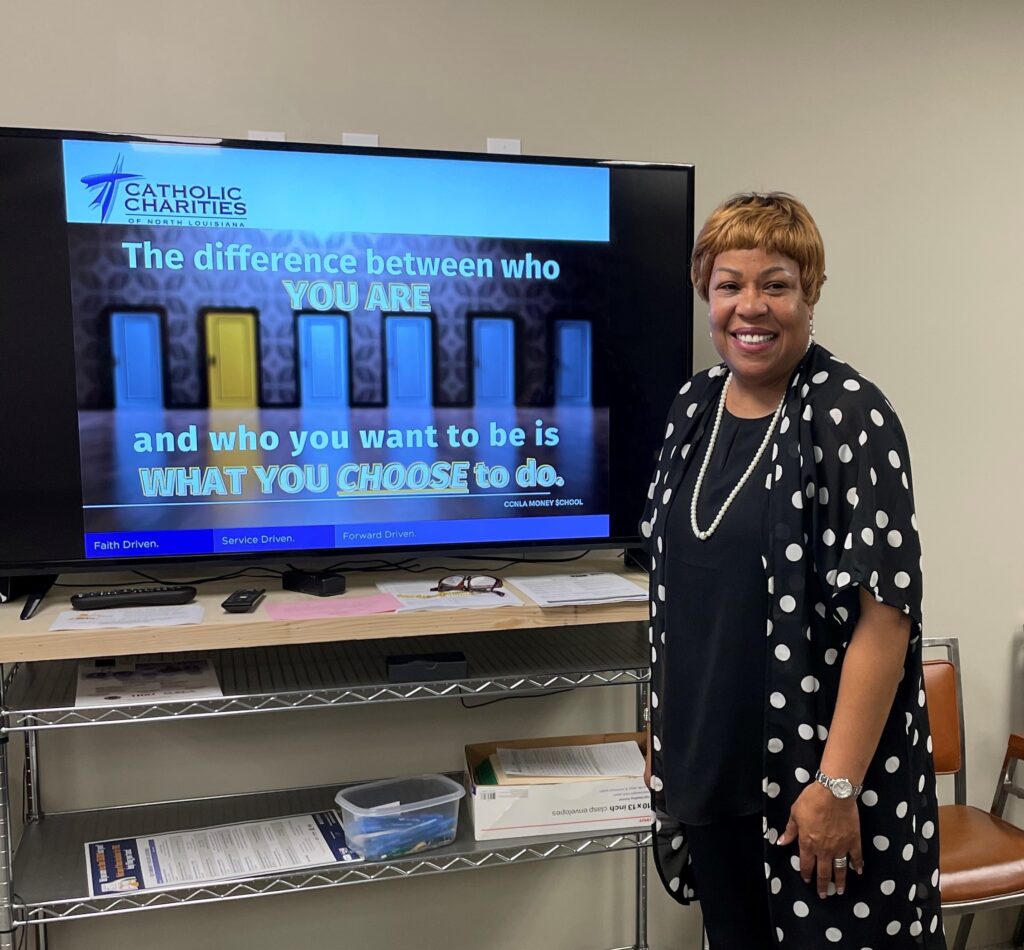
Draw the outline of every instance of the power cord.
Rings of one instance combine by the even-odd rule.
[[[267,567],[244,568],[229,573],[190,580],[170,579],[162,579],[137,569],[132,571],[135,576],[140,577],[147,581],[163,585],[194,585],[221,580],[228,580],[242,577],[263,578],[279,578],[283,572]],[[99,582],[87,584],[55,583],[54,587],[76,588],[125,587],[126,581],[118,582]]]
[[[566,687],[561,689],[535,693],[527,695],[508,695],[473,704],[467,704],[465,698],[459,697],[463,708],[473,710],[494,704],[503,701],[516,699],[520,700],[527,699],[544,698],[562,693],[574,691],[575,687]]]
[[[491,568],[500,571],[519,564],[569,563],[580,560],[590,554],[589,549],[569,557],[559,558],[537,558],[524,555],[513,558],[497,556],[480,555],[466,556],[456,565],[442,564],[422,565],[415,556],[393,561],[383,558],[366,561],[340,561],[323,568],[323,572],[342,571],[350,573],[402,572],[417,574],[439,571],[457,572],[465,570],[466,562],[498,562]],[[268,566],[259,565],[221,574],[187,580],[177,579],[162,579],[138,569],[131,571],[134,575],[152,583],[163,585],[186,585],[193,586],[212,582],[242,578],[276,579],[282,576],[284,572]],[[54,583],[55,587],[93,589],[107,587],[125,587],[125,581],[78,584],[62,582]],[[290,563],[287,566],[290,570],[300,570]]]
[[[347,567],[344,561],[330,566],[325,570],[372,571],[390,571],[397,570],[415,574],[439,571],[450,571],[457,572],[465,569],[466,562],[497,562],[492,569],[501,570],[520,564],[568,563],[580,560],[592,552],[587,550],[572,556],[563,558],[535,558],[524,555],[516,558],[483,555],[462,557],[456,565],[444,564],[435,564],[423,565],[413,558],[408,558],[401,561],[393,562],[382,558],[378,566],[363,568],[356,561],[352,567]]]

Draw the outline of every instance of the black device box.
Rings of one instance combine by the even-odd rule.
[[[27,588],[25,587],[22,577],[0,577],[0,603],[4,603],[15,600],[26,592]]]
[[[11,602],[36,591],[40,584],[40,579],[32,574],[22,576],[0,576],[0,604]],[[56,578],[50,577],[50,582]]]
[[[322,597],[339,595],[345,593],[346,587],[346,580],[343,574],[327,571],[312,571],[290,570],[283,573],[282,578],[283,589]]]
[[[461,652],[440,652],[438,653],[395,655],[387,657],[388,681],[393,683],[410,682],[444,681],[467,678],[468,666],[465,655]]]

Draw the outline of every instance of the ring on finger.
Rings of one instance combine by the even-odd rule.
[[[839,869],[845,869],[848,865],[848,856],[843,856],[834,858],[832,863],[834,868]]]

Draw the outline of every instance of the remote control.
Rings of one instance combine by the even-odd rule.
[[[265,596],[265,589],[240,589],[235,591],[224,600],[221,605],[225,611],[232,613],[248,612],[254,609]]]
[[[139,588],[124,588],[73,594],[70,598],[71,606],[77,610],[90,610],[147,606],[161,606],[187,604],[193,601],[196,595],[196,587],[187,585],[168,585]]]

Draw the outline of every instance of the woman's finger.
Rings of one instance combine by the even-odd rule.
[[[815,871],[815,856],[813,852],[801,839],[799,843],[800,859],[800,871],[802,879],[806,884],[810,884]]]
[[[843,894],[845,889],[848,866],[848,857],[845,855],[833,857],[833,876],[837,894]]]
[[[831,883],[833,871],[832,860],[832,856],[828,854],[820,853],[817,856],[817,890],[819,897],[823,898],[827,897],[829,884]]]
[[[788,820],[787,825],[782,835],[778,838],[777,843],[780,846],[784,846],[796,840],[798,836],[798,826],[794,818],[791,814]]]
[[[859,834],[855,841],[851,844],[850,851],[850,866],[855,873],[860,874],[863,872],[864,863]]]

